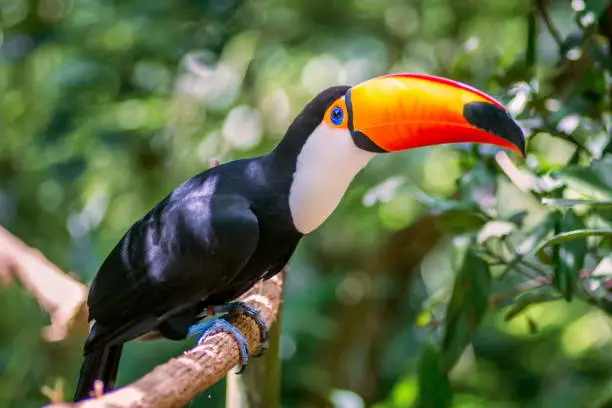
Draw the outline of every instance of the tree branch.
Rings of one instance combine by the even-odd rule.
[[[561,50],[563,46],[563,39],[559,32],[554,25],[550,17],[545,4],[544,0],[535,0],[535,5],[540,15],[550,34]]]
[[[131,407],[146,408],[151,407],[160,408],[183,407],[198,394],[226,376],[230,369],[239,364],[239,353],[235,339],[227,333],[220,333],[207,338],[204,343],[157,367],[143,377],[131,384],[108,393],[99,398],[90,399],[77,403],[50,404],[46,408],[118,408]],[[270,279],[259,283],[239,299],[259,310],[262,317],[269,327],[275,322],[282,297],[283,280],[284,272]],[[230,316],[230,322],[240,329],[248,341],[250,350],[254,351],[259,344],[260,332],[254,320],[247,316]]]
[[[72,323],[77,315],[83,308],[87,294],[86,286],[62,271],[53,264],[39,251],[28,246],[4,228],[0,227],[0,283],[9,283],[13,276],[18,278],[37,300],[42,308],[50,315],[51,324],[43,329],[43,337],[48,341],[59,341],[65,339]]]
[[[278,321],[270,328],[269,339],[269,349],[263,357],[251,362],[243,375],[229,375],[227,379],[226,396],[226,408],[276,408],[280,407],[281,382],[281,363],[280,348],[281,326]],[[278,314],[282,315],[282,304],[279,308]]]

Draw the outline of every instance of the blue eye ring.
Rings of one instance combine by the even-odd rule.
[[[330,114],[330,118],[331,122],[335,125],[339,125],[342,124],[344,116],[344,112],[342,108],[338,107],[334,107],[331,111]]]

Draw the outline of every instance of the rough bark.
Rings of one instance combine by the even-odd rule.
[[[159,366],[138,380],[131,384],[108,393],[98,398],[93,398],[77,403],[48,404],[47,408],[66,408],[70,407],[89,408],[117,408],[132,407],[144,408],[151,407],[160,408],[183,407],[198,394],[223,378],[235,366],[239,363],[239,353],[236,341],[228,333],[220,333],[210,337],[202,344]],[[269,280],[258,283],[240,299],[261,312],[262,317],[270,328],[275,321],[282,298],[283,272]],[[260,332],[258,326],[252,318],[243,315],[230,318],[230,322],[240,329],[248,341],[250,350],[255,351],[259,345]]]
[[[280,400],[281,394],[281,369],[280,346],[281,328],[280,321],[277,321],[270,330],[269,337],[269,348],[265,355],[261,358],[253,361],[243,375],[237,376],[229,376],[227,380],[226,408],[277,408],[281,406]],[[282,304],[278,314],[282,315]]]

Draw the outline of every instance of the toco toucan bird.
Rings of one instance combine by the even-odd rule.
[[[248,313],[261,327],[263,346],[266,340],[266,326],[257,311],[239,302],[232,302],[258,281],[275,275],[287,264],[302,237],[320,226],[335,209],[355,175],[377,154],[442,144],[472,142],[496,145],[516,152],[524,157],[525,141],[522,130],[498,101],[476,89],[448,79],[417,74],[394,74],[375,78],[353,86],[337,86],[324,90],[311,101],[293,121],[280,143],[269,153],[262,156],[225,163],[195,175],[177,188],[138,221],[131,226],[103,263],[91,285],[88,298],[90,333],[84,345],[84,359],[74,400],[86,398],[98,378],[110,389],[114,385],[123,343],[130,340],[157,337],[179,340],[195,334],[206,336],[222,331],[231,332],[240,346],[242,365],[246,364],[249,354],[248,345],[240,331],[223,318],[200,322],[204,316],[214,313]]]

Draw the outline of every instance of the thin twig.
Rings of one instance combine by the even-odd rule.
[[[521,293],[525,292],[545,286],[552,284],[552,277],[539,277],[534,279],[521,283],[511,290],[495,294],[490,298],[489,303],[491,306],[495,306],[502,302],[515,296]]]
[[[521,263],[525,266],[537,272],[541,275],[544,276],[548,276],[549,274],[546,270],[537,265],[530,262],[524,259],[521,259],[520,263]]]
[[[543,0],[535,0],[535,5],[543,21],[551,35],[559,47],[559,48],[563,48],[563,40],[559,32],[554,25],[549,15]]]
[[[507,268],[502,272],[501,277],[505,276],[508,271],[512,269],[532,280],[539,279],[540,277],[524,270],[520,268],[522,266],[533,269],[533,265],[529,265],[523,258],[520,254],[517,254],[512,260],[508,261],[502,256],[498,254],[491,250],[491,248],[484,244],[485,251],[487,255],[495,259],[496,264],[500,264],[507,265]],[[539,268],[534,270],[542,275],[547,276],[546,272]]]

